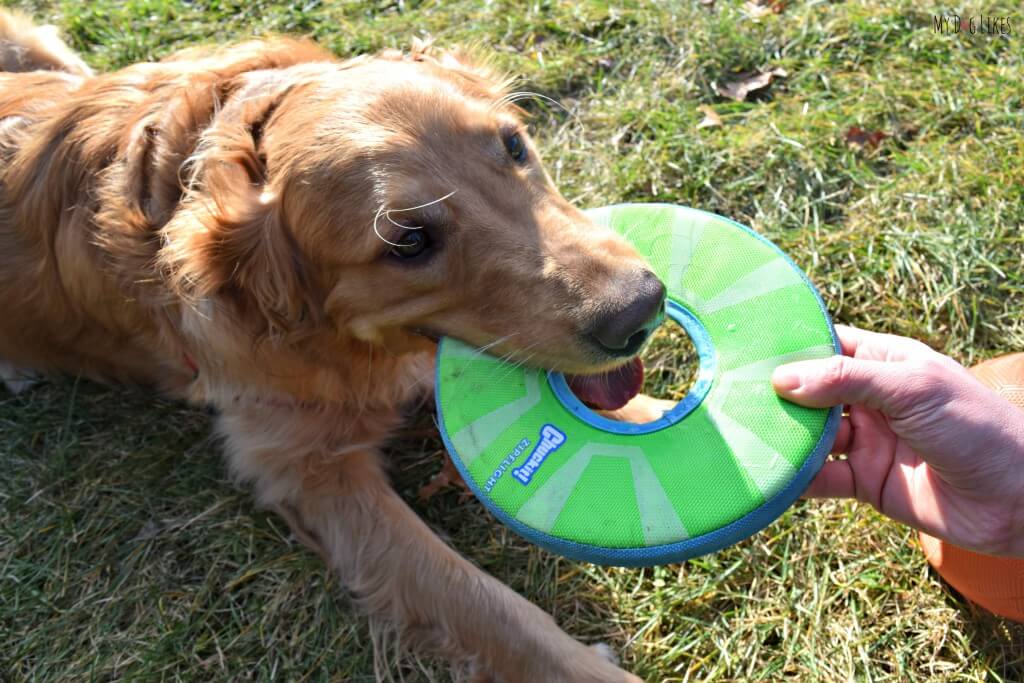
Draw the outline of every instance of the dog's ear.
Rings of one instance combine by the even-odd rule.
[[[284,186],[268,166],[264,141],[293,85],[268,79],[237,88],[202,136],[196,152],[190,161],[188,199],[190,209],[167,225],[163,260],[169,267],[171,284],[180,295],[192,301],[214,296],[227,300],[249,325],[258,327],[257,334],[277,337],[309,329],[321,319],[322,299],[307,259],[302,252],[287,221],[281,194]]]

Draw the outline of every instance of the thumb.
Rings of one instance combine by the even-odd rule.
[[[906,373],[898,363],[858,359],[846,356],[836,355],[825,359],[795,362],[777,367],[772,376],[772,384],[780,396],[795,403],[809,407],[829,407],[842,404],[863,405],[890,415],[898,414],[912,397],[904,395],[913,388],[905,383]]]

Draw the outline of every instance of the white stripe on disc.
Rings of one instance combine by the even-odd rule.
[[[780,355],[758,360],[722,373],[720,381],[724,383],[730,383],[736,381],[744,381],[769,380],[774,369],[782,364],[804,360],[811,360],[824,358],[835,354],[835,348],[830,344],[823,344]]]
[[[704,222],[681,212],[676,215],[672,229],[670,251],[670,256],[666,278],[666,283],[669,290],[674,293],[682,291],[682,278],[703,235],[705,227]],[[686,299],[692,300],[693,296]]]
[[[565,506],[578,481],[589,464],[593,453],[590,444],[582,448],[562,465],[520,508],[515,516],[522,522],[538,530],[547,533],[553,527],[558,516]]]
[[[635,447],[596,443],[590,443],[583,447],[563,464],[533,495],[519,510],[515,515],[518,520],[542,532],[550,532],[587,467],[595,455],[623,458],[630,462],[643,533],[646,545],[658,545],[688,539],[688,534],[641,448]]]
[[[635,490],[642,528],[647,545],[658,545],[685,540],[689,535],[647,459],[637,448],[636,453],[630,458]]]
[[[725,413],[723,407],[734,382],[755,381],[768,382],[772,373],[777,366],[790,362],[827,357],[835,353],[834,347],[826,343],[756,361],[723,373],[718,384],[706,401],[708,415],[740,465],[748,475],[766,500],[779,491],[782,485],[794,476],[796,469],[788,460],[748,428]]]
[[[709,406],[707,414],[739,464],[751,479],[766,501],[781,489],[782,485],[792,479],[796,471],[792,464],[777,451],[742,424],[728,416],[716,406]]]
[[[474,420],[456,433],[451,439],[455,451],[466,467],[476,460],[492,442],[540,401],[541,395],[539,381],[540,371],[528,371],[523,375],[526,391],[524,396]]]
[[[698,305],[700,312],[707,314],[744,302],[767,293],[798,284],[802,284],[802,278],[784,258],[777,257],[740,278],[714,297]]]

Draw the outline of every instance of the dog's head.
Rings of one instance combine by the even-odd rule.
[[[425,337],[449,335],[516,361],[588,376],[628,367],[661,315],[665,290],[627,241],[594,223],[560,196],[502,83],[488,71],[452,53],[434,57],[420,50],[411,55],[390,54],[341,64],[311,64],[250,76],[252,94],[236,96],[235,112],[226,107],[210,136],[204,181],[217,206],[206,234],[220,264],[215,286],[226,290],[277,333],[301,330],[324,341],[335,335],[399,352],[423,348]]]

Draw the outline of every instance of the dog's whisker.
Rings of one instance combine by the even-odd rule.
[[[511,374],[529,363],[536,355],[536,353],[531,353],[512,365],[499,381],[503,381],[505,379]]]
[[[536,352],[531,353],[527,353],[539,345],[541,341],[536,341],[521,349],[514,350],[500,357],[505,371],[495,382],[499,383],[505,380],[513,373],[525,365],[536,356]],[[513,356],[519,356],[518,360],[512,362]]]
[[[513,332],[477,348],[474,354],[473,359],[483,354],[492,348],[507,341],[518,334],[518,332]]]
[[[424,228],[422,225],[412,226],[399,223],[390,217],[392,210],[386,210],[383,215],[386,219],[394,225],[401,228],[408,230],[416,230]]]
[[[519,101],[530,99],[539,100],[550,104],[562,110],[578,123],[582,126],[582,123],[576,113],[557,100],[544,94],[530,91],[519,91],[517,92],[509,93],[498,100],[492,107],[496,109],[508,105],[514,104]]]
[[[416,206],[394,209],[389,209],[383,204],[378,208],[373,221],[373,231],[380,240],[391,246],[400,247],[405,245],[390,241],[381,234],[378,223],[382,215],[390,222],[395,225],[404,229],[420,229],[424,226],[407,226],[398,223],[391,218],[389,214],[422,209],[446,200],[456,193],[457,189],[443,196],[433,200]]]
[[[402,246],[402,245],[391,241],[384,237],[379,230],[378,223],[379,219],[385,210],[383,204],[378,210],[374,218],[373,225],[373,230],[377,237],[383,242],[391,246],[398,247]]]
[[[444,196],[443,196],[428,202],[415,206],[396,209],[390,209],[391,212],[402,212],[415,210],[428,207],[446,200],[455,194],[458,190],[453,190]]]

